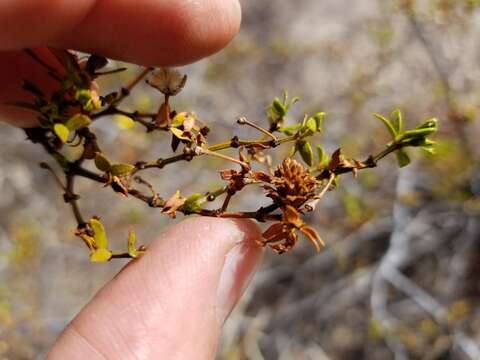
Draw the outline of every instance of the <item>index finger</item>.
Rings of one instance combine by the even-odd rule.
[[[0,2],[0,21],[3,25],[0,35],[0,50],[12,50],[45,45],[79,50],[139,64],[156,66],[179,65],[194,61],[217,51],[226,45],[237,32],[240,24],[240,8],[238,0],[54,0],[8,0]]]

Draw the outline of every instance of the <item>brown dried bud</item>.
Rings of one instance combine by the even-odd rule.
[[[157,89],[161,92],[167,96],[173,96],[178,94],[182,90],[185,85],[188,76],[182,74],[178,71],[170,68],[160,68],[152,73],[152,77],[147,81],[148,84]]]
[[[262,245],[264,246],[268,245],[275,251],[280,254],[290,250],[294,247],[298,240],[297,229],[313,243],[318,252],[324,244],[317,232],[312,228],[305,224],[297,210],[291,206],[288,206],[282,210],[284,212],[282,221],[274,224],[271,226],[262,234],[263,238]]]
[[[168,215],[173,218],[177,217],[176,216],[176,211],[184,205],[186,200],[187,199],[182,196],[181,197],[180,191],[178,191],[169,199],[168,199],[163,208],[162,212]]]
[[[267,185],[263,188],[267,191],[267,196],[273,199],[275,203],[282,207],[289,205],[298,208],[307,201],[315,197],[315,191],[319,184],[316,178],[311,175],[300,163],[287,157],[277,168],[274,173],[274,175],[269,182],[272,186]]]
[[[166,127],[170,124],[171,120],[170,115],[170,107],[168,103],[169,102],[164,102],[160,107],[154,121],[156,126],[159,127]]]

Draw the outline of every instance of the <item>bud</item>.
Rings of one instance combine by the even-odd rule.
[[[147,82],[148,84],[157,89],[164,94],[168,96],[173,96],[178,94],[182,90],[185,85],[187,79],[187,75],[182,75],[179,71],[169,68],[160,68],[153,72],[151,78]]]

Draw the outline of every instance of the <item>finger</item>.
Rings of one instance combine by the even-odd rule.
[[[261,257],[262,251],[255,242],[261,235],[256,225],[248,221],[235,221],[220,219],[197,218],[185,221],[173,227],[152,244],[143,257],[127,266],[120,274],[101,290],[71,323],[60,337],[49,355],[49,359],[165,359],[212,359],[214,355],[220,330],[224,321],[237,301]]]
[[[55,89],[60,85],[48,75],[46,70],[42,67],[23,51],[13,51],[11,52],[0,52],[0,77],[2,80],[2,86],[0,86],[0,121],[5,121],[20,127],[31,127],[39,124],[36,119],[36,113],[11,105],[13,103],[20,101],[31,103],[33,102],[33,95],[22,89],[22,83],[24,79],[31,81],[36,84],[47,93],[51,90]],[[46,48],[39,48],[34,50],[43,60],[52,65],[56,64],[54,57],[49,52]]]
[[[238,31],[240,20],[240,8],[238,0],[205,0],[201,1],[183,0],[75,0],[9,0],[0,2],[0,22],[3,26],[0,35],[0,50],[17,50],[27,47],[46,45],[69,48],[145,65],[175,65],[188,63],[208,55],[224,47]]]
[[[0,76],[3,80],[0,92],[0,119],[22,127],[31,127],[37,125],[34,114],[4,104],[10,102],[31,100],[30,96],[22,90],[20,85],[23,79],[32,80],[43,89],[53,89],[55,85],[42,68],[21,51],[5,51],[46,44],[67,48],[71,48],[131,62],[148,65],[166,65],[187,63],[208,55],[223,47],[237,32],[240,20],[240,8],[237,0],[207,0],[201,1],[179,0],[140,0],[136,1],[124,0],[81,0],[73,2],[69,0],[11,0],[0,2],[0,21],[4,26],[0,36],[0,54]],[[50,58],[46,50],[40,48],[35,50],[43,55],[44,60]]]

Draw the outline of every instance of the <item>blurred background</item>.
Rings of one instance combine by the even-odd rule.
[[[387,113],[401,107],[410,127],[434,115],[440,119],[439,145],[435,156],[413,151],[413,165],[399,170],[392,156],[381,162],[380,168],[361,172],[357,180],[344,176],[339,190],[326,196],[309,220],[328,244],[318,255],[305,240],[290,253],[280,256],[269,251],[244,298],[226,325],[217,359],[480,359],[480,188],[478,107],[480,102],[480,2],[476,0],[274,0],[243,0],[244,15],[241,33],[227,49],[209,59],[183,69],[189,76],[189,84],[175,102],[178,110],[193,110],[214,128],[210,141],[223,140],[234,133],[246,136],[254,134],[234,126],[236,117],[243,115],[256,122],[265,121],[266,106],[285,89],[302,100],[292,111],[292,118],[302,118],[304,112],[326,111],[325,135],[320,141],[330,152],[341,146],[347,156],[362,158],[379,150],[389,139],[383,125],[372,117],[373,112]],[[125,264],[119,261],[101,265],[90,264],[84,245],[73,236],[74,220],[52,177],[37,165],[48,158],[38,147],[24,141],[23,131],[0,123],[0,359],[41,359],[63,328],[100,287]],[[134,227],[141,242],[148,243],[170,220],[137,202],[125,200],[84,180],[77,186],[85,216],[101,214],[114,247],[124,249],[128,227]],[[158,135],[148,135],[125,119],[117,117],[100,121],[95,127],[106,153],[123,162],[167,156],[170,143]],[[210,190],[222,183],[216,172],[222,163],[201,160],[169,169],[178,176],[173,179],[151,172],[148,177],[166,197],[180,188],[184,194]],[[125,107],[154,112],[160,101],[147,87],[139,87]],[[246,209],[259,207],[259,197],[251,191],[233,205]],[[138,70],[133,67],[116,79],[125,82]],[[102,86],[114,88],[119,84],[107,79]]]

